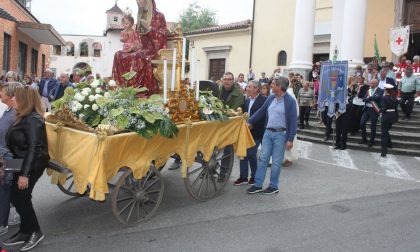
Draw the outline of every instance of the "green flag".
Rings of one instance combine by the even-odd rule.
[[[380,63],[381,62],[379,50],[377,41],[376,37],[376,33],[375,36],[374,43],[375,57],[378,63]]]

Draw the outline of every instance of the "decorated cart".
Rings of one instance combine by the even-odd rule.
[[[232,170],[234,154],[241,157],[246,155],[246,149],[254,144],[243,116],[230,118],[227,122],[190,122],[178,125],[179,133],[177,137],[170,139],[157,135],[148,140],[134,133],[126,133],[109,135],[105,132],[93,133],[85,132],[64,126],[60,123],[47,123],[47,132],[51,158],[49,173],[53,182],[65,193],[71,196],[80,196],[88,194],[91,199],[103,201],[112,187],[111,202],[112,210],[116,218],[124,224],[134,224],[148,219],[154,215],[162,200],[164,192],[165,184],[159,168],[163,166],[174,153],[178,154],[182,160],[181,175],[189,194],[196,200],[203,201],[210,199],[220,194],[228,179]],[[226,179],[220,180],[221,172],[226,172]],[[117,178],[115,184],[109,183],[113,178]]]

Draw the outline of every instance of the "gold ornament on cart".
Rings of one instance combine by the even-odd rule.
[[[166,105],[165,105],[169,110],[170,115],[173,121],[178,124],[184,123],[188,120],[193,121],[200,121],[199,110],[199,106],[198,101],[195,100],[194,95],[191,95],[188,85],[182,80],[179,90],[169,92],[169,99]]]
[[[91,132],[92,133],[96,131],[88,125],[80,120],[72,113],[68,107],[63,108],[65,109],[61,109],[56,112],[56,113],[48,115],[46,118],[46,121],[52,123],[56,124],[60,123],[64,126],[68,127],[87,132]]]

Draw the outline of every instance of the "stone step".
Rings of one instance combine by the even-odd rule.
[[[389,133],[393,139],[397,139],[406,141],[415,142],[420,142],[420,134],[417,133],[400,131],[392,129]],[[317,127],[309,126],[302,130],[298,128],[298,132],[306,133],[307,132],[311,133],[314,132],[319,132],[323,134],[324,134],[325,130],[325,127]],[[361,133],[360,130],[354,134],[349,134],[349,136],[352,136],[361,137]],[[381,135],[381,131],[379,127],[377,130],[377,135],[380,139]],[[370,134],[370,128],[367,128],[367,134]]]
[[[373,146],[369,148],[367,145],[350,142],[347,143],[347,148],[352,149],[360,150],[363,151],[376,152],[380,153],[381,151],[380,144],[379,142],[377,143]],[[415,156],[419,157],[420,155],[420,149],[414,149],[400,148],[394,147],[393,149],[389,149],[388,152],[390,154],[397,154],[402,155]],[[298,139],[301,140],[328,145],[332,145],[335,143],[331,140],[325,142],[321,138],[309,136],[308,135],[298,134]]]
[[[415,114],[414,111],[411,115],[411,120],[419,121],[420,123],[420,112],[416,112]],[[310,115],[311,116],[316,116],[317,112],[316,110],[312,109]],[[401,120],[403,116],[403,114],[401,110],[399,110],[399,119]]]
[[[399,122],[395,123],[394,125],[404,126],[411,127],[415,126],[420,127],[420,118],[418,119],[411,118],[410,120],[402,120],[400,117]],[[319,117],[318,119],[315,115],[310,115],[309,119],[314,122],[317,121],[319,121]]]
[[[411,140],[409,136],[400,136],[401,132],[393,132],[391,129],[390,133],[394,148],[399,148],[404,149],[404,148],[416,150],[420,150],[420,134],[416,136],[411,133]],[[323,140],[325,136],[324,132],[317,129],[306,128],[303,130],[298,130],[298,136],[303,135],[316,138]],[[353,135],[349,134],[347,142],[358,143],[361,141],[361,136],[360,132]],[[381,134],[379,130],[376,135],[376,142],[380,145]],[[331,134],[331,138],[335,138],[335,133]],[[370,135],[370,131],[368,131],[367,135],[369,140]]]
[[[399,131],[411,132],[420,134],[420,123],[409,123],[406,121],[400,121],[400,122],[393,124],[392,129]],[[319,127],[325,127],[322,125],[318,125],[318,121],[319,123],[320,119],[315,117],[310,117],[309,119],[309,123],[314,126]],[[367,128],[370,127],[370,122],[367,123]],[[335,120],[333,120],[333,128],[335,124]],[[378,127],[380,127],[380,123],[378,121]]]

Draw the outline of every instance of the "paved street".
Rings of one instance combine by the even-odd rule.
[[[330,147],[301,141],[299,147],[301,157],[293,166],[282,170],[280,193],[272,196],[258,195],[248,195],[244,192],[248,186],[235,187],[229,184],[221,196],[207,202],[202,203],[192,200],[188,194],[178,171],[164,170],[166,193],[162,204],[156,215],[150,221],[135,227],[124,227],[113,217],[109,202],[98,203],[85,198],[71,198],[63,194],[54,186],[50,184],[45,175],[33,194],[36,208],[46,238],[35,251],[298,251],[419,251],[420,244],[420,158],[389,155],[388,159],[381,159],[378,153],[370,153],[351,150],[335,151]],[[236,161],[231,182],[238,177],[238,162]],[[15,226],[11,232],[17,231]]]

